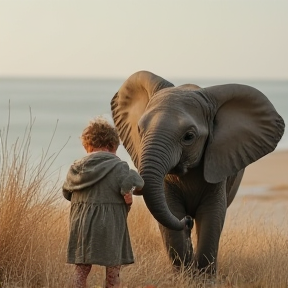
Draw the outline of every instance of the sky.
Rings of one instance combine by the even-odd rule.
[[[104,0],[100,1],[78,0],[0,0],[0,77],[93,77],[125,78],[139,70],[148,70],[163,77],[196,78],[226,78],[288,80],[288,1],[223,0],[186,0]]]

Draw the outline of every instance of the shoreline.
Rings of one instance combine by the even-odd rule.
[[[279,151],[274,151],[248,166],[245,171],[239,190],[233,202],[229,207],[227,212],[232,218],[239,214],[243,221],[247,216],[250,220],[257,221],[264,221],[268,224],[271,223],[288,232],[287,218],[288,214],[287,208],[288,202],[288,150],[281,150]]]
[[[261,158],[255,162],[246,167],[244,175],[241,184],[247,186],[259,185],[274,186],[278,186],[282,184],[288,185],[288,150],[276,150]]]
[[[244,195],[250,197],[260,197],[267,200],[284,200],[288,201],[288,150],[283,150],[281,151],[275,151],[263,157],[257,161],[251,164],[246,168],[240,187],[240,195]]]

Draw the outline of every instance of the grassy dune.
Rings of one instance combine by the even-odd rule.
[[[11,147],[7,146],[5,135],[1,134],[0,210],[0,287],[48,287],[55,288],[71,287],[70,281],[73,270],[73,265],[65,264],[68,229],[69,203],[62,198],[58,174],[50,171],[51,163],[57,156],[50,156],[45,151],[38,161],[32,160],[29,149],[30,134],[29,129],[23,140],[16,143]],[[136,288],[151,285],[168,288],[177,287],[243,287],[247,288],[272,287],[288,287],[288,243],[287,232],[261,218],[257,219],[239,212],[239,215],[228,215],[221,239],[218,263],[217,284],[213,285],[203,277],[199,276],[192,279],[184,272],[176,273],[172,269],[163,247],[161,237],[156,223],[147,210],[141,198],[136,197],[129,216],[128,221],[136,263],[123,268],[121,276],[124,287]],[[89,276],[88,287],[101,287],[105,276],[103,267],[95,266]]]

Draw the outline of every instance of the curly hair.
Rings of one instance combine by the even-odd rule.
[[[105,147],[110,151],[114,150],[115,149],[119,146],[120,142],[118,134],[116,128],[115,128],[104,118],[100,116],[89,122],[89,124],[83,131],[81,136],[81,140],[84,147],[91,146],[95,148]]]

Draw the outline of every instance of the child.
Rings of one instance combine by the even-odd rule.
[[[114,287],[120,287],[120,280],[119,276],[121,265],[126,264],[130,264],[134,262],[132,249],[126,220],[132,201],[132,194],[131,190],[135,189],[140,190],[144,185],[144,181],[135,171],[131,170],[126,162],[120,160],[115,154],[119,144],[119,138],[115,128],[110,125],[104,118],[99,117],[91,121],[88,127],[84,129],[81,137],[82,143],[88,155],[79,160],[75,161],[70,168],[63,186],[63,194],[66,199],[71,201],[70,220],[70,235],[68,245],[67,258],[67,262],[76,265],[73,283],[74,288],[86,287],[86,280],[93,264],[106,266],[106,288]]]

